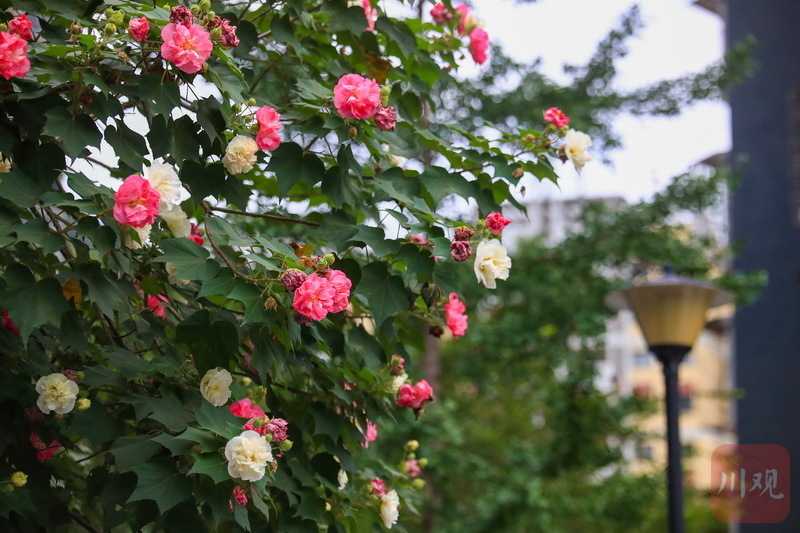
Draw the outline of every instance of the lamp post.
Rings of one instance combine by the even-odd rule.
[[[668,484],[669,533],[685,533],[680,439],[679,434],[679,408],[678,371],[681,361],[690,350],[706,323],[706,313],[709,308],[732,302],[732,295],[709,284],[669,273],[660,278],[612,292],[605,297],[605,304],[614,310],[631,309],[634,314],[650,350],[662,364],[664,373],[668,456],[667,476]]]

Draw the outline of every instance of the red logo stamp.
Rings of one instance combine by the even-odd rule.
[[[726,523],[777,523],[782,521],[788,516],[790,504],[790,459],[787,450],[782,446],[775,444],[728,444],[719,446],[714,450],[711,460],[711,503],[713,515],[720,521]]]

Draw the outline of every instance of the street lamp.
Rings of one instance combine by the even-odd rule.
[[[605,297],[605,304],[614,310],[631,309],[634,314],[650,350],[662,364],[665,382],[668,455],[667,477],[668,483],[669,533],[685,533],[680,440],[679,435],[679,413],[678,368],[683,358],[690,350],[706,323],[706,313],[709,308],[732,302],[734,296],[712,285],[669,273],[660,278],[615,291]]]

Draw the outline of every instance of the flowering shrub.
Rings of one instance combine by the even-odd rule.
[[[213,2],[186,4],[124,0],[103,4],[31,0],[2,12],[7,31],[0,31],[0,140],[1,329],[0,415],[7,429],[2,440],[0,530],[24,523],[32,530],[176,530],[181,529],[271,531],[362,530],[395,526],[422,498],[421,462],[394,468],[365,446],[398,416],[419,416],[435,395],[419,368],[424,332],[466,335],[466,304],[447,296],[461,291],[442,266],[456,258],[488,288],[509,276],[510,263],[498,238],[505,220],[496,216],[524,174],[553,180],[552,161],[564,157],[580,169],[588,159],[584,134],[542,123],[543,131],[462,130],[444,122],[430,127],[432,96],[469,53],[482,64],[489,39],[467,7],[435,7],[435,21],[386,17],[384,2]],[[486,220],[457,223],[440,212],[452,195],[474,202]]]

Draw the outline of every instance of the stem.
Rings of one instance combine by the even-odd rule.
[[[302,224],[310,226],[317,227],[320,225],[319,223],[295,218],[265,213],[256,213],[220,207],[214,207],[206,204],[206,210],[215,211],[239,215],[285,222]]]

